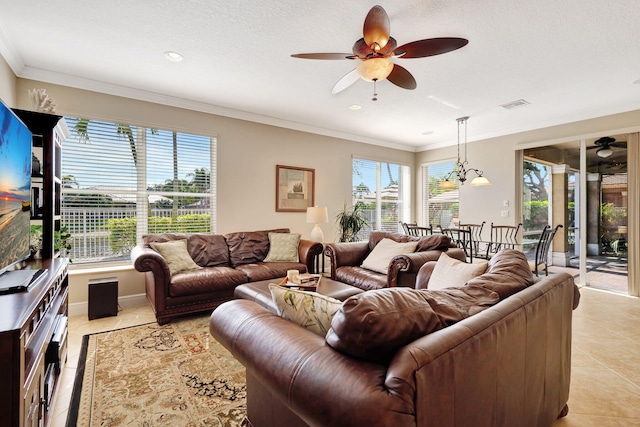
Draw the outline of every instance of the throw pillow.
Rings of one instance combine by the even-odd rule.
[[[535,279],[529,267],[526,257],[522,252],[512,249],[503,249],[496,254],[491,258],[487,272],[480,277],[469,280],[466,284],[467,286],[476,285],[489,289],[497,293],[503,299],[524,289],[534,283]]]
[[[500,296],[486,288],[465,286],[437,291],[425,290],[417,290],[409,288],[388,288],[369,291],[350,297],[344,302],[334,317],[329,331],[325,339],[328,345],[351,356],[378,363],[387,364],[399,349],[423,336],[444,328],[481,311],[498,302]]]
[[[417,241],[400,243],[384,237],[373,249],[365,259],[360,267],[370,270],[385,274],[387,274],[390,261],[396,256],[402,254],[413,253],[418,243]]]
[[[164,242],[154,242],[150,243],[151,248],[161,254],[167,262],[171,275],[184,271],[202,268],[194,262],[187,250],[187,239],[181,239]]]
[[[476,263],[466,263],[456,259],[452,258],[443,252],[440,256],[435,266],[428,283],[428,289],[433,290],[437,290],[452,287],[458,287],[462,286],[468,281],[483,274],[487,270],[488,262],[484,261]]]
[[[280,316],[293,322],[324,337],[330,328],[333,317],[343,303],[336,299],[323,295],[317,293],[286,288],[275,284],[269,284],[269,288],[275,305]]]
[[[270,244],[269,251],[263,262],[299,262],[298,252],[298,248],[301,235],[297,233],[269,233],[269,240]]]

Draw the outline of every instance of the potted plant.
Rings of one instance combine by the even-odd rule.
[[[29,244],[30,246],[31,258],[36,259],[41,259],[41,254],[40,252],[42,248],[42,225],[30,225],[30,240]]]
[[[353,242],[358,240],[357,237],[358,233],[362,230],[362,228],[369,224],[368,220],[364,217],[364,209],[365,205],[358,201],[352,208],[348,208],[345,202],[343,210],[337,214],[336,218],[340,232],[339,242]]]
[[[72,247],[71,240],[72,242],[71,235],[66,226],[62,226],[59,231],[54,232],[54,251],[60,251],[61,256],[68,257]]]

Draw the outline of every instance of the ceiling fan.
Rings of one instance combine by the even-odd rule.
[[[613,153],[611,147],[615,147],[626,148],[626,141],[616,142],[615,138],[610,137],[606,136],[608,137],[603,137],[593,142],[596,144],[592,147],[587,147],[587,149],[597,149],[596,154],[600,157],[605,158],[610,157]]]
[[[359,65],[353,70],[342,77],[335,85],[332,90],[332,94],[337,94],[350,86],[360,78],[374,83],[374,94],[373,101],[377,100],[375,90],[375,83],[385,79],[402,88],[412,90],[417,87],[416,80],[407,69],[390,61],[395,58],[419,58],[443,54],[460,48],[468,44],[468,39],[451,37],[435,38],[414,41],[398,47],[395,39],[390,36],[390,25],[389,18],[385,10],[377,4],[368,13],[365,19],[363,29],[363,37],[355,42],[352,49],[353,54],[345,53],[311,53],[291,54],[292,57],[305,59],[328,60],[340,60],[347,59],[360,61]]]

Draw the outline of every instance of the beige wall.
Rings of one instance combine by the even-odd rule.
[[[17,80],[15,75],[3,57],[0,54],[0,99],[2,99],[6,105],[12,108],[16,106],[16,88]]]

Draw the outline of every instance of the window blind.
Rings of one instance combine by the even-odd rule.
[[[354,158],[352,162],[352,171],[353,205],[360,203],[364,205],[364,211],[368,224],[359,235],[359,239],[367,239],[371,231],[376,230],[391,232],[400,232],[399,220],[405,222],[410,218],[411,180],[410,167],[405,165]]]
[[[451,179],[456,186],[456,190],[443,190],[439,188],[440,184],[450,172],[455,168],[455,161],[447,161],[445,162],[431,163],[422,166],[422,174],[423,180],[422,197],[423,203],[422,210],[422,215],[425,225],[429,225],[433,226],[435,231],[438,226],[447,227],[454,218],[459,218],[459,182],[453,176]]]
[[[80,118],[64,117],[72,134],[65,141],[62,152],[62,225],[72,236],[71,257],[74,263],[99,262],[128,259],[131,248],[141,240],[142,235],[150,233],[177,233],[210,232],[215,228],[215,168],[216,139],[211,137]]]

